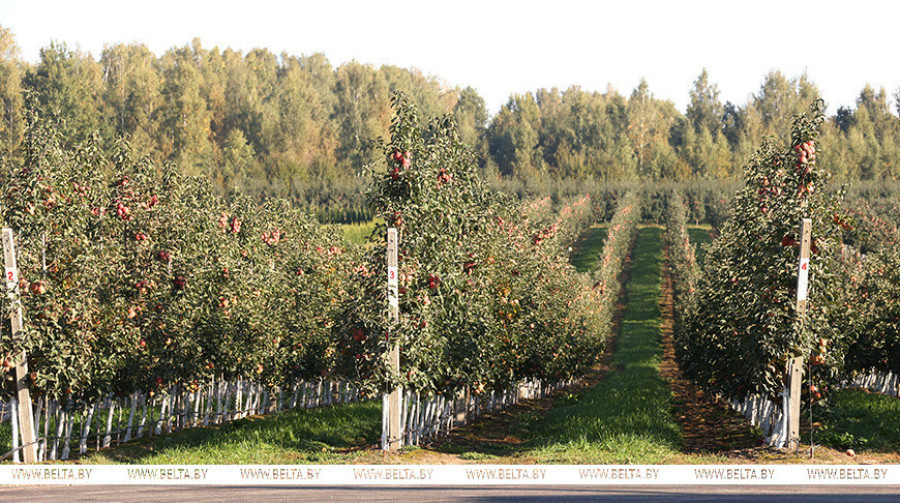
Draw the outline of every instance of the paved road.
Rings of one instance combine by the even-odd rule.
[[[404,488],[324,487],[312,488],[268,487],[98,486],[59,487],[0,487],[0,501],[7,503],[36,502],[168,502],[286,502],[351,501],[412,503],[417,502],[469,502],[480,501],[495,502],[612,501],[629,503],[646,502],[803,502],[848,503],[857,501],[878,503],[900,501],[900,487],[883,486],[870,487],[838,486],[825,487],[695,486],[655,486],[602,488],[577,486],[555,487],[532,487]]]

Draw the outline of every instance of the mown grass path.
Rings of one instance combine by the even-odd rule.
[[[595,225],[584,232],[576,244],[570,258],[570,262],[579,273],[589,272],[595,270],[599,264],[599,258],[603,248],[607,234],[607,229],[606,225]]]
[[[658,372],[662,355],[661,340],[661,315],[659,306],[661,274],[661,229],[653,227],[639,229],[634,249],[630,279],[625,286],[625,308],[612,362],[612,370],[597,385],[549,412],[535,429],[536,434],[531,451],[522,454],[539,462],[591,463],[660,463],[678,452],[682,442],[681,434],[670,413],[671,393]]]

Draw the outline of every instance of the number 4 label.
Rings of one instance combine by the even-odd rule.
[[[799,268],[798,279],[797,300],[807,300],[809,269],[809,258],[801,258]]]

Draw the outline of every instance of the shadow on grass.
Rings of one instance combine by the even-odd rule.
[[[689,226],[688,231],[690,242],[695,248],[695,256],[697,264],[702,266],[705,258],[703,247],[704,243],[708,243],[713,240],[710,234],[710,229],[707,227],[701,227]]]
[[[582,273],[593,271],[598,267],[599,261],[599,256],[602,251],[603,245],[607,236],[607,227],[604,225],[591,227],[583,233],[573,247],[574,251],[570,257],[570,262],[575,268],[577,272]]]

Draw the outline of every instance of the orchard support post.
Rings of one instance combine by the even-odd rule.
[[[382,447],[385,452],[395,451],[402,446],[401,429],[401,388],[397,386],[384,396],[383,405],[386,409],[383,415],[383,422]],[[398,256],[398,236],[396,228],[388,228],[387,233],[387,256],[389,316],[389,325],[395,324],[399,319]],[[389,340],[389,365],[395,378],[400,375],[400,351],[399,344],[396,338],[392,337]]]
[[[787,364],[785,380],[785,394],[787,405],[785,412],[786,427],[785,432],[787,436],[786,447],[791,450],[798,450],[800,440],[800,399],[802,379],[803,358],[798,356],[790,359]],[[806,315],[811,241],[811,219],[803,218],[801,227],[800,256],[798,271],[797,300],[796,306],[798,318],[802,323]]]
[[[26,354],[23,350],[15,361],[15,365],[18,413],[25,463],[33,463],[37,462],[32,402],[28,385],[28,371]],[[23,331],[22,311],[18,296],[18,273],[13,232],[11,228],[2,228],[2,239],[4,254],[6,287],[9,298],[13,301],[15,306],[10,315],[13,340],[21,339]]]

